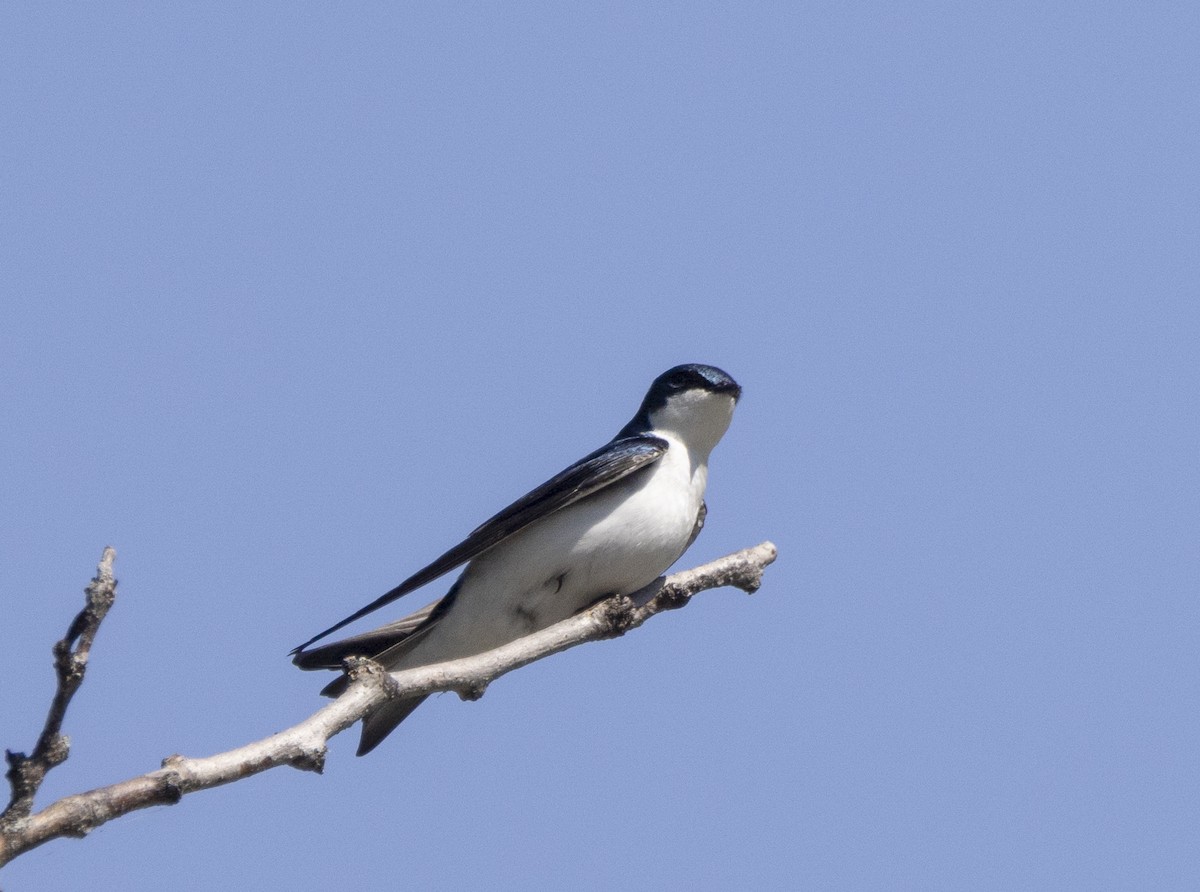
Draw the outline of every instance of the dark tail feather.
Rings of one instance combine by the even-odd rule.
[[[356,755],[361,757],[372,751],[376,747],[406,718],[425,700],[428,695],[422,695],[418,697],[389,701],[374,712],[364,718],[359,746]]]
[[[320,692],[321,696],[332,698],[336,698],[346,691],[349,685],[349,678],[344,675],[337,678],[325,686]]]
[[[308,651],[300,649],[293,651],[293,663],[303,669],[339,669],[345,658],[354,655],[369,656],[389,670],[400,664],[429,633],[453,603],[459,585],[457,581],[447,595],[410,615],[380,628]],[[427,695],[387,701],[364,719],[357,755],[361,756],[370,752],[415,709],[425,700]],[[350,683],[347,676],[343,675],[330,682],[320,691],[323,696],[336,698],[346,691]]]
[[[373,750],[414,710],[425,700],[428,695],[389,701],[364,718],[357,756],[363,756]],[[344,675],[327,684],[321,691],[322,696],[335,698],[344,693],[349,684],[349,679]]]
[[[353,655],[363,655],[378,659],[387,651],[420,632],[427,631],[445,612],[451,602],[452,589],[449,595],[428,605],[415,613],[376,629],[310,650],[293,650],[293,663],[301,669],[338,669],[346,657]]]

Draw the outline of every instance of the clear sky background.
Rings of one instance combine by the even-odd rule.
[[[709,525],[682,567],[771,538],[781,551],[758,596],[719,590],[621,640],[579,648],[500,680],[478,704],[437,697],[368,759],[354,759],[355,732],[335,739],[324,777],[283,769],[43,847],[6,869],[4,889],[862,889],[1194,889],[1200,886],[1200,422],[1197,417],[1200,249],[1200,8],[1194,3],[835,3],[807,4],[202,4],[5,4],[0,11],[0,372],[2,379],[0,746],[32,747],[53,687],[48,650],[75,612],[104,545],[118,549],[119,596],[67,724],[74,750],[39,801],[150,771],[168,754],[206,755],[272,733],[315,711],[323,678],[293,669],[287,650],[398,582],[513,498],[603,442],[630,418],[652,377],[680,361],[714,363],[738,378],[746,394],[711,466]]]

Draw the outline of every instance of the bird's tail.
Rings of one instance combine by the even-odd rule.
[[[354,655],[368,656],[388,669],[398,668],[412,651],[430,632],[452,604],[459,585],[457,581],[447,595],[406,617],[374,630],[310,650],[297,649],[293,654],[293,663],[303,669],[339,669],[345,658]],[[424,701],[428,694],[387,701],[364,718],[357,756],[363,756],[370,752]],[[335,679],[322,689],[321,695],[338,698],[349,686],[349,678],[343,675]]]
[[[359,745],[356,754],[361,757],[369,753],[424,701],[428,695],[422,695],[417,697],[389,701],[363,719]]]
[[[370,752],[424,701],[428,695],[387,701],[363,719],[360,742],[356,755],[363,756]],[[349,678],[342,676],[329,683],[321,692],[322,696],[337,698],[349,687]]]

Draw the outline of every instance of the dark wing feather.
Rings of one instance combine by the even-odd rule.
[[[379,628],[320,647],[298,653],[293,661],[300,669],[339,669],[347,656],[356,655],[376,658],[379,654],[400,642],[412,638],[414,634],[440,617],[454,597],[452,593],[416,612]]]
[[[300,663],[305,648],[332,633],[426,584],[475,557],[534,522],[610,485],[660,458],[667,451],[668,443],[660,438],[648,435],[635,435],[614,440],[569,467],[507,507],[475,529],[465,540],[379,598],[315,636],[292,651],[294,662]]]

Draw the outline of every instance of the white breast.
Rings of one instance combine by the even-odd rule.
[[[453,606],[424,639],[394,669],[460,657],[496,647],[565,618],[607,595],[632,593],[653,581],[680,557],[690,539],[703,497],[707,475],[706,462],[690,455],[684,443],[669,434],[667,453],[646,469],[523,530],[467,565]]]

